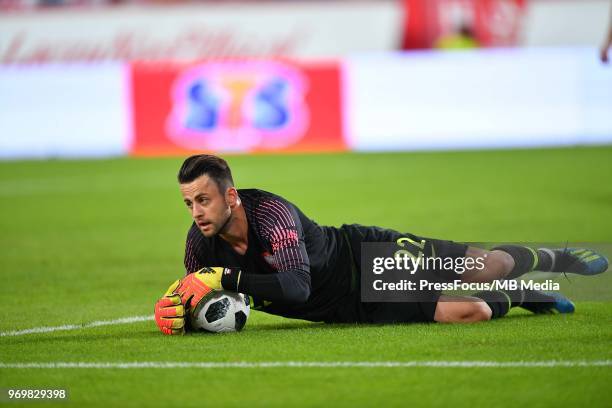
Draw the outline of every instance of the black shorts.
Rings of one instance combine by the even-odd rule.
[[[341,226],[340,228],[349,242],[353,255],[353,261],[358,268],[356,269],[361,270],[361,244],[365,242],[378,242],[395,243],[399,239],[405,237],[417,242],[425,241],[425,250],[424,255],[429,257],[434,255],[441,258],[457,258],[464,257],[468,248],[467,244],[446,240],[422,237],[407,233],[401,233],[397,231],[378,227],[364,226],[355,224]]]
[[[468,246],[467,244],[446,240],[422,237],[407,233],[401,233],[394,230],[375,227],[369,227],[356,224],[343,225],[340,229],[349,243],[352,251],[352,260],[358,274],[361,274],[361,259],[362,243],[369,242],[375,242],[396,243],[398,239],[407,237],[414,241],[418,242],[425,241],[424,257],[430,257],[435,256],[439,258],[450,258],[455,259],[465,257]],[[455,272],[446,270],[433,270],[432,272],[437,275],[440,281],[445,281],[457,279],[457,275]]]
[[[420,292],[418,301],[410,302],[361,302],[361,289],[358,284],[356,290],[344,298],[335,312],[330,315],[326,321],[330,323],[396,323],[419,322],[433,322],[436,308],[441,292],[437,291]],[[407,233],[403,234],[393,230],[357,225],[343,225],[341,228],[349,242],[353,253],[353,260],[356,272],[361,274],[361,242],[396,242],[399,238],[406,237],[418,242],[425,241],[426,245],[425,257],[435,255],[442,258],[458,258],[465,257],[468,245],[452,241],[426,238]],[[452,272],[440,271],[440,280],[455,279],[456,275]],[[360,282],[361,278],[357,277],[356,282]]]
[[[408,302],[361,302],[360,293],[355,293],[343,300],[336,310],[324,321],[327,323],[358,323],[381,324],[402,323],[435,322],[434,318],[437,305],[441,293],[436,291],[430,291],[430,301]]]

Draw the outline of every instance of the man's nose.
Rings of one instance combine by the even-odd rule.
[[[198,204],[194,204],[192,207],[192,217],[195,218],[200,217],[198,216],[203,216],[204,213],[203,208],[202,206]]]

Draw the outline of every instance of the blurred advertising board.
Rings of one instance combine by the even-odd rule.
[[[280,57],[321,58],[344,56],[358,51],[391,50],[397,48],[402,28],[401,4],[394,0],[371,1],[294,1],[272,2],[212,2],[184,4],[132,5],[92,8],[69,8],[17,13],[0,13],[0,64],[87,61],[179,60],[197,60],[207,58],[245,57],[268,58]]]
[[[226,60],[197,63],[132,63],[131,68],[131,83],[133,122],[133,140],[131,154],[138,155],[180,154],[199,151],[236,152],[281,151],[337,151],[347,149],[343,136],[340,66],[335,61],[301,64],[277,60]]]
[[[115,63],[93,64],[56,64],[21,66],[0,66],[0,159],[29,158],[118,156],[127,154],[129,143],[129,111],[127,102],[126,69],[124,64]]]
[[[139,2],[129,4],[88,6],[84,4],[25,10],[0,10],[0,64],[16,64],[147,60],[151,61],[216,59],[241,57],[266,58],[342,58],[358,53],[376,51],[383,52],[400,49],[449,48],[460,46],[486,47],[523,45],[534,46],[596,46],[602,41],[610,14],[610,2],[606,0],[303,0],[252,1],[169,3]]]
[[[451,52],[429,51],[362,54],[339,60],[302,61],[279,59],[231,59],[196,62],[151,62],[76,64],[0,65],[0,158],[184,155],[196,152],[242,153],[273,152],[386,151],[499,148],[612,144],[612,69],[599,63],[596,48],[508,48]]]
[[[607,144],[612,143],[612,70],[599,62],[595,48],[534,48],[524,49],[508,48],[453,52],[424,51],[420,52],[356,56],[345,60],[346,71],[345,84],[351,96],[345,100],[346,123],[345,131],[352,149],[358,151],[397,150],[495,148]]]

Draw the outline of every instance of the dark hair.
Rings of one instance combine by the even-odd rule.
[[[181,184],[189,183],[203,175],[207,175],[210,179],[214,180],[218,187],[221,194],[224,194],[227,188],[234,185],[231,171],[226,161],[219,157],[212,155],[201,154],[188,157],[183,163],[178,174],[178,182]]]

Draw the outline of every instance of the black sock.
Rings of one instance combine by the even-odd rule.
[[[513,290],[506,290],[502,291],[511,299],[511,308],[516,307],[521,307],[534,313],[541,313],[550,310],[555,301],[554,297],[540,291],[527,289],[517,289]]]
[[[550,271],[552,264],[552,256],[545,250],[536,250],[528,247],[515,245],[504,245],[493,248],[492,250],[499,250],[508,253],[514,260],[515,266],[511,272],[506,277],[506,279],[516,279],[524,274],[534,270],[545,271]]]
[[[525,289],[523,295],[524,300],[519,306],[534,313],[541,313],[546,312],[550,310],[555,301],[555,298],[543,292],[535,290],[531,290]]]
[[[508,312],[512,304],[511,299],[504,291],[483,291],[473,294],[472,296],[479,298],[486,302],[492,311],[491,319],[499,318],[505,316]]]
[[[544,272],[552,271],[554,256],[555,256],[553,250],[545,248],[537,249],[538,259],[538,263],[535,269],[539,271],[546,271]]]
[[[482,291],[471,295],[477,297],[483,300],[488,304],[492,311],[492,319],[502,317],[507,314],[510,308],[519,307],[523,308],[536,314],[546,313],[550,313],[553,305],[556,301],[554,297],[538,290],[520,289],[515,290],[491,291]]]
[[[511,302],[510,307],[511,308],[517,307],[522,305],[526,300],[526,295],[525,290],[520,289],[516,289],[512,290],[508,289],[502,291],[509,297]]]

